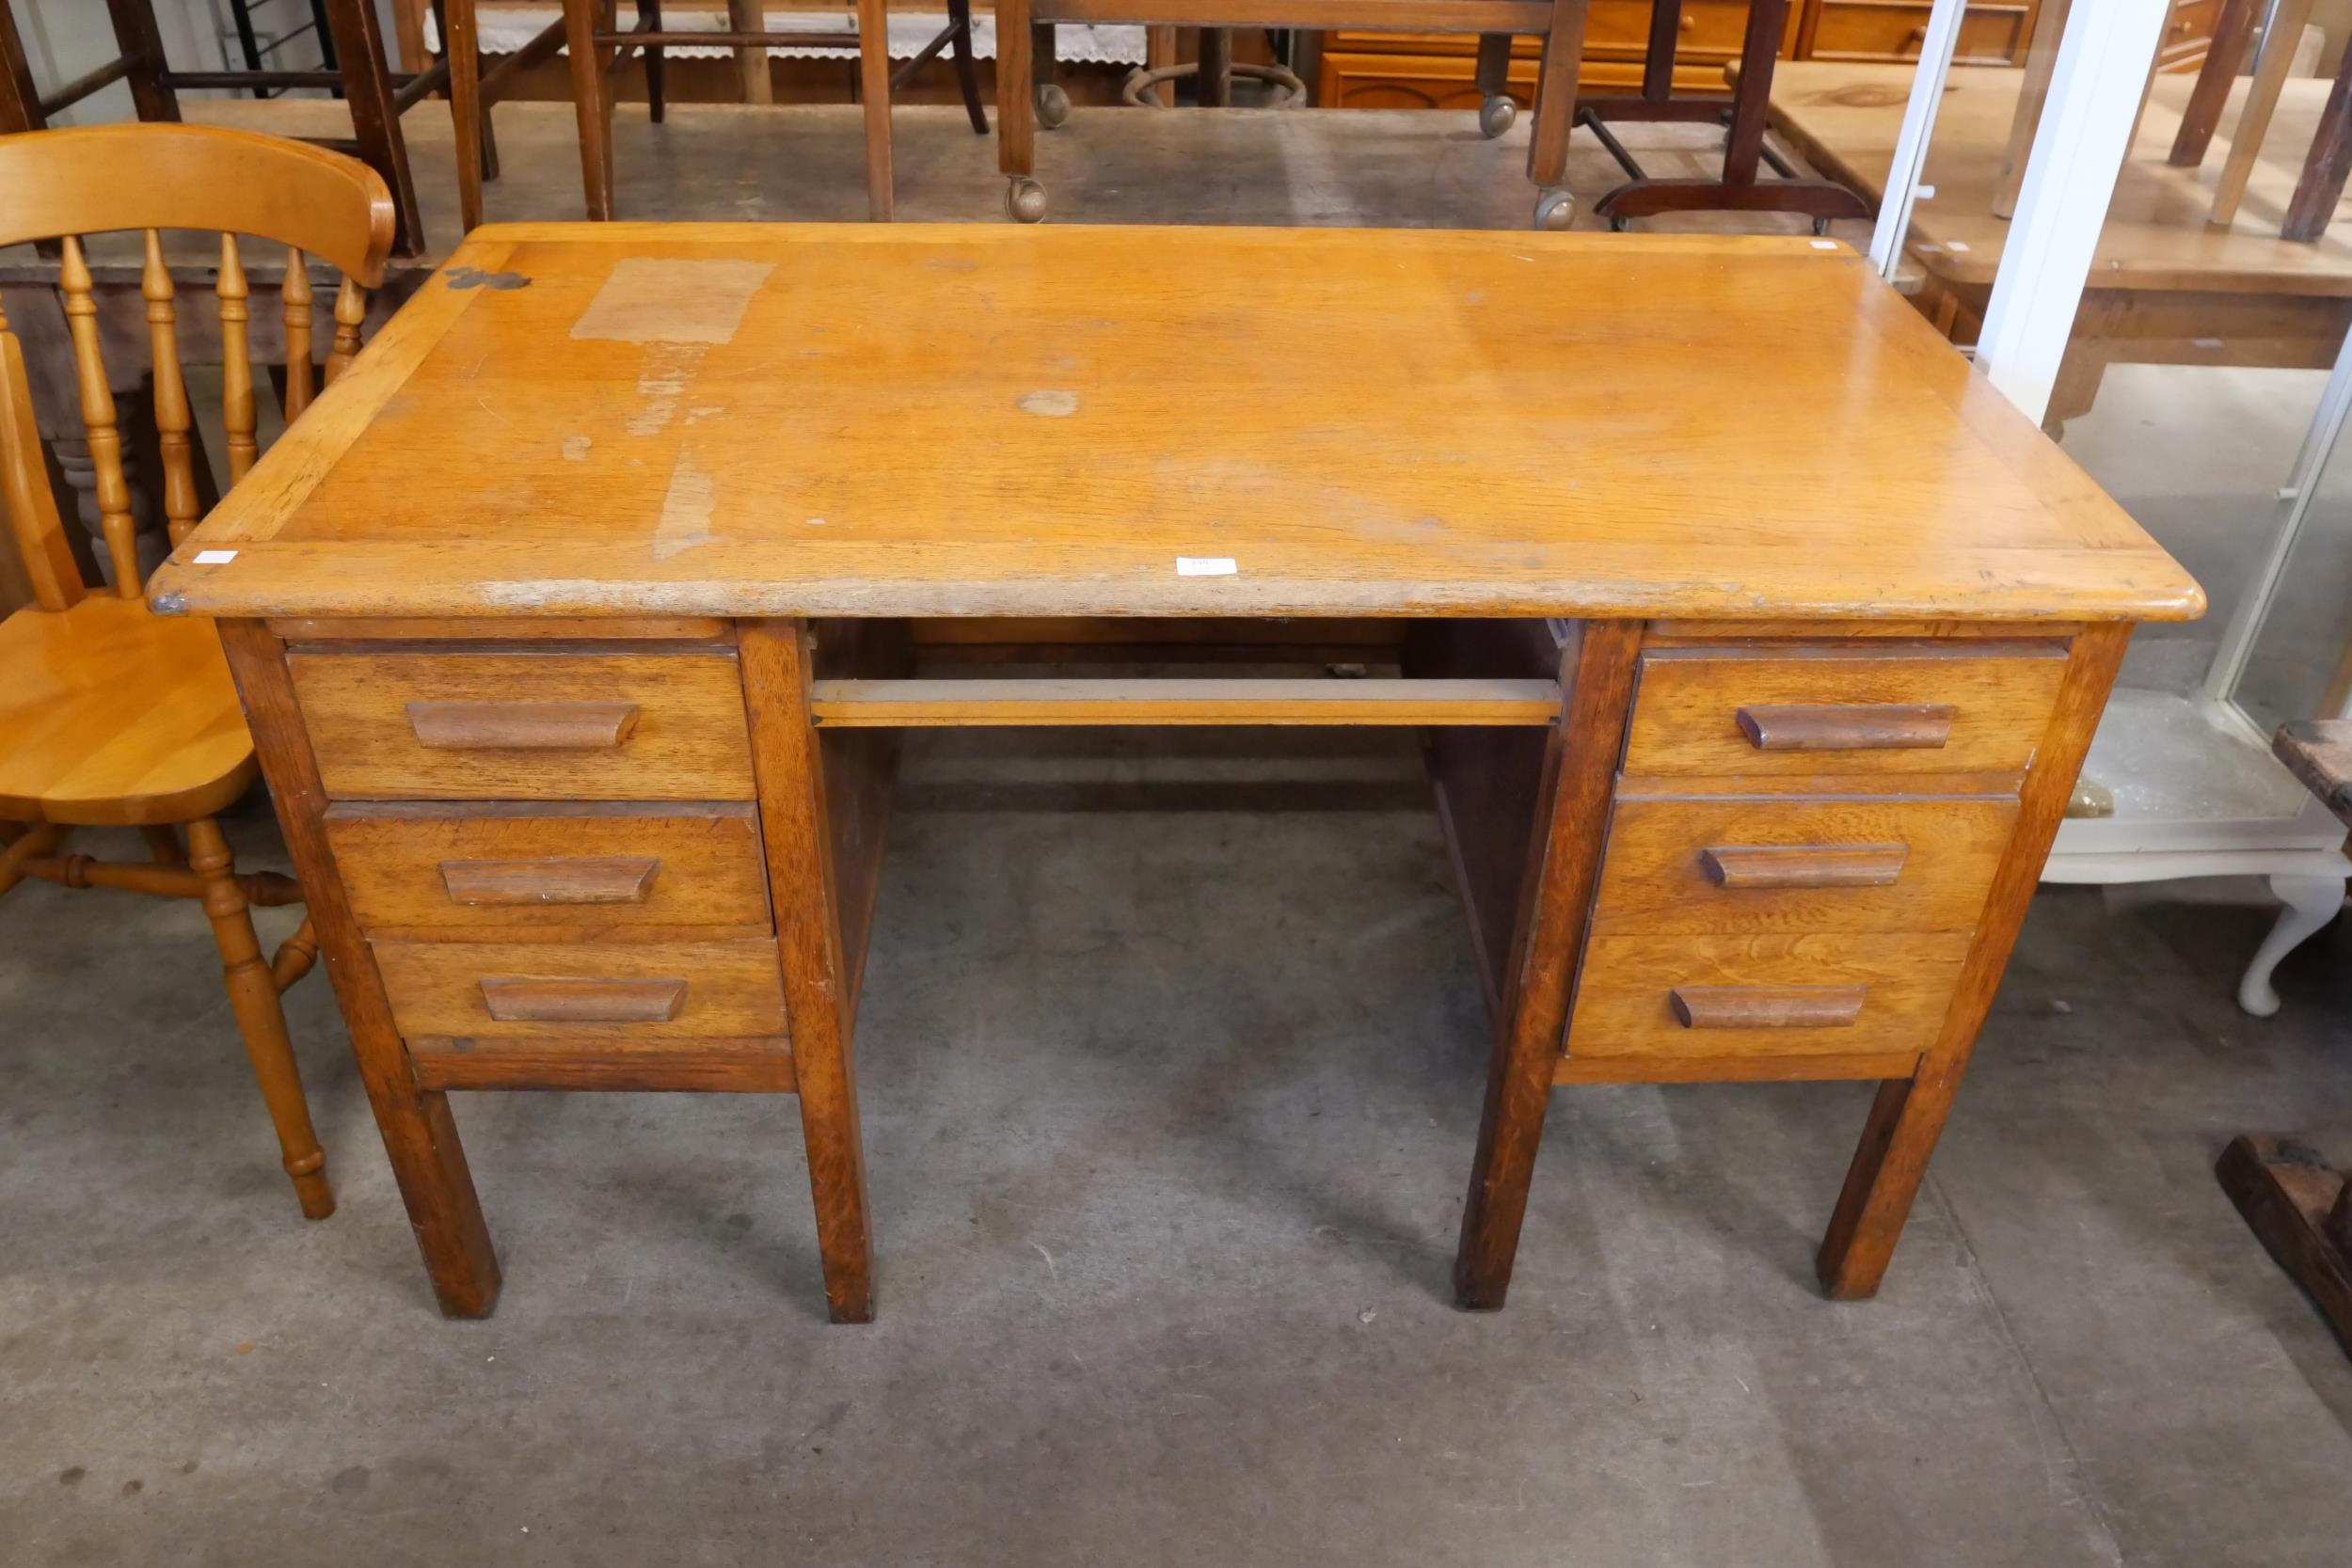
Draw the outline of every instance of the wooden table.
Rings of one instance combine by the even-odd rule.
[[[2174,167],[2167,160],[2196,78],[2159,74],[2116,191],[2047,417],[2052,431],[2090,408],[2107,364],[2137,363],[2323,368],[2331,365],[2352,322],[2352,234],[2339,227],[2312,244],[2283,240],[2279,230],[2330,87],[2325,80],[2288,81],[2234,223],[2222,229],[2205,222],[2226,156],[2212,151],[2198,168]],[[1939,114],[1922,182],[1935,191],[1915,207],[1906,259],[1921,278],[1915,301],[1954,341],[1974,342],[2010,227],[1994,214],[1994,200],[2024,72],[2003,68],[1955,68]],[[1772,124],[1807,162],[1876,200],[1883,190],[1914,75],[1910,68],[1798,62],[1781,66],[1772,95]],[[2238,80],[2219,121],[2223,141],[2236,126],[2249,79]]]
[[[1372,724],[1422,729],[1494,1025],[1494,1053],[1456,1278],[1464,1306],[1501,1306],[1553,1084],[1867,1078],[1882,1086],[1820,1259],[1833,1294],[1874,1291],[1967,1061],[2134,621],[2200,613],[2198,586],[1845,246],[1804,239],[1299,230],[609,224],[485,228],[390,324],[152,582],[159,610],[218,616],[373,1105],[444,1309],[488,1312],[500,1277],[446,1098],[453,1088],[663,1088],[799,1093],[832,1314],[863,1321],[874,1301],[851,1045],[898,729],[926,724]],[[941,665],[1210,645],[1249,659],[1354,657],[1370,677],[1119,679],[941,677]],[[1759,404],[1835,411],[1799,452],[1748,417]]]

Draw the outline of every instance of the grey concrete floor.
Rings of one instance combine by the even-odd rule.
[[[1859,1085],[1580,1089],[1557,1094],[1511,1303],[1499,1316],[1457,1314],[1446,1283],[1477,1111],[1486,1038],[1461,924],[1412,757],[1380,743],[1329,752],[1206,731],[1170,737],[959,738],[913,759],[895,827],[858,1049],[881,1259],[881,1320],[851,1328],[824,1322],[794,1108],[789,1099],[613,1095],[461,1096],[458,1113],[508,1278],[494,1319],[461,1324],[436,1316],[327,990],[314,978],[290,1003],[342,1209],[324,1224],[298,1218],[243,1064],[199,912],[118,894],[20,888],[0,914],[0,1562],[32,1564],[547,1563],[1167,1564],[2342,1564],[2352,1531],[2352,1365],[2241,1226],[2206,1167],[2233,1131],[2293,1127],[2352,1152],[2352,931],[2326,933],[2282,970],[2283,1014],[2256,1023],[2228,999],[2263,914],[2062,889],[2043,895],[1883,1294],[1867,1305],[1824,1302],[1808,1264],[1865,1107]],[[245,817],[236,835],[260,864],[278,853],[267,818]]]

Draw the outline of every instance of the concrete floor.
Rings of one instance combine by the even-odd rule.
[[[1455,1313],[1446,1289],[1486,1049],[1465,939],[1413,758],[1384,744],[1240,760],[1262,743],[1205,731],[1157,743],[1084,736],[925,747],[902,790],[859,1044],[882,1274],[879,1323],[824,1323],[793,1104],[780,1098],[461,1096],[458,1111],[508,1277],[493,1321],[437,1318],[326,987],[312,979],[291,998],[299,1048],[343,1207],[324,1224],[299,1220],[243,1065],[198,911],[125,895],[21,888],[0,917],[0,1544],[8,1564],[551,1563],[1351,1564],[2342,1564],[2352,1531],[2352,1365],[2242,1227],[2206,1168],[2233,1131],[2292,1127],[2352,1151],[2352,931],[2324,934],[2282,970],[2283,1014],[2249,1022],[2228,1000],[2261,913],[2054,890],[2042,896],[1884,1293],[1871,1304],[1825,1303],[1808,1267],[1867,1099],[1858,1085],[1580,1089],[1557,1095],[1511,1304],[1498,1316]],[[249,817],[237,836],[265,864],[276,834]]]
[[[2044,892],[1883,1296],[1826,1304],[1809,1264],[1867,1099],[1859,1085],[1579,1089],[1557,1094],[1510,1308],[1483,1318],[1453,1311],[1446,1284],[1483,1079],[1485,1037],[1464,936],[1415,763],[1385,740],[1297,746],[1198,731],[1175,736],[930,737],[902,787],[858,1046],[881,1259],[881,1321],[852,1329],[824,1323],[795,1112],[789,1101],[677,1096],[461,1096],[458,1112],[508,1278],[497,1317],[461,1325],[437,1318],[327,990],[314,977],[289,1003],[342,1210],[322,1225],[296,1217],[193,908],[30,885],[0,905],[0,1565],[408,1563],[1348,1564],[2340,1565],[2352,1532],[2352,1366],[2213,1185],[2209,1162],[2235,1131],[2289,1128],[2352,1156],[2352,930],[2325,932],[2280,971],[2281,1016],[2247,1020],[2229,994],[2270,914],[2168,888]],[[2122,372],[2067,444],[2225,596],[2316,392],[2292,372]],[[1459,138],[1451,117],[1337,117],[1345,160],[1297,125],[1215,120],[1191,200],[1218,221],[1422,222],[1426,192],[1464,184],[1462,221],[1519,222],[1516,153]],[[1126,220],[1148,193],[1116,115],[1044,150],[1064,214]],[[985,143],[930,136],[917,119],[901,170],[942,217],[993,203]],[[813,188],[855,206],[854,135],[831,135],[822,180],[799,157],[714,164],[756,206]],[[501,109],[511,202],[554,126]],[[2200,665],[2212,624],[2135,655],[2154,685]],[[2288,628],[2280,653],[2298,686],[2333,645]],[[283,863],[265,816],[234,824],[253,864]],[[1573,173],[1588,198],[1613,179],[1596,156]],[[648,190],[678,188],[624,135]]]

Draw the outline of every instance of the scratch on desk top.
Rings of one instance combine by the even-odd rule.
[[[718,541],[710,527],[716,505],[716,482],[711,472],[696,467],[688,452],[681,451],[674,466],[651,547],[655,560],[666,560],[693,547]]]
[[[619,260],[585,311],[574,322],[572,339],[649,343],[724,344],[733,341],[753,297],[774,269],[774,263],[717,258],[691,259],[629,257]]]

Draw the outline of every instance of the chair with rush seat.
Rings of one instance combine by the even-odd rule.
[[[228,991],[304,1214],[322,1219],[335,1207],[289,1039],[279,995],[311,968],[318,947],[308,922],[269,958],[262,956],[248,909],[302,902],[301,886],[278,873],[238,873],[216,817],[256,781],[256,754],[212,623],[151,615],[143,600],[120,432],[102,355],[92,279],[81,235],[143,229],[142,289],[151,346],[164,511],[175,545],[198,524],[199,463],[178,346],[179,303],[159,230],[197,229],[220,232],[215,293],[223,348],[223,416],[231,482],[242,478],[258,454],[246,287],[236,234],[255,235],[290,246],[282,302],[288,365],[284,415],[291,423],[312,397],[310,255],[342,271],[324,376],[330,384],[357,352],[368,285],[377,281],[395,232],[394,206],[385,182],[359,161],[310,145],[250,133],[175,124],[130,124],[0,135],[0,245],[61,240],[60,291],[72,339],[113,586],[87,586],[61,522],[40,446],[23,353],[0,306],[0,501],[36,600],[0,623],[0,895],[27,878],[200,900],[223,956]],[[64,849],[75,828],[135,825],[145,834],[152,863],[112,863]]]

